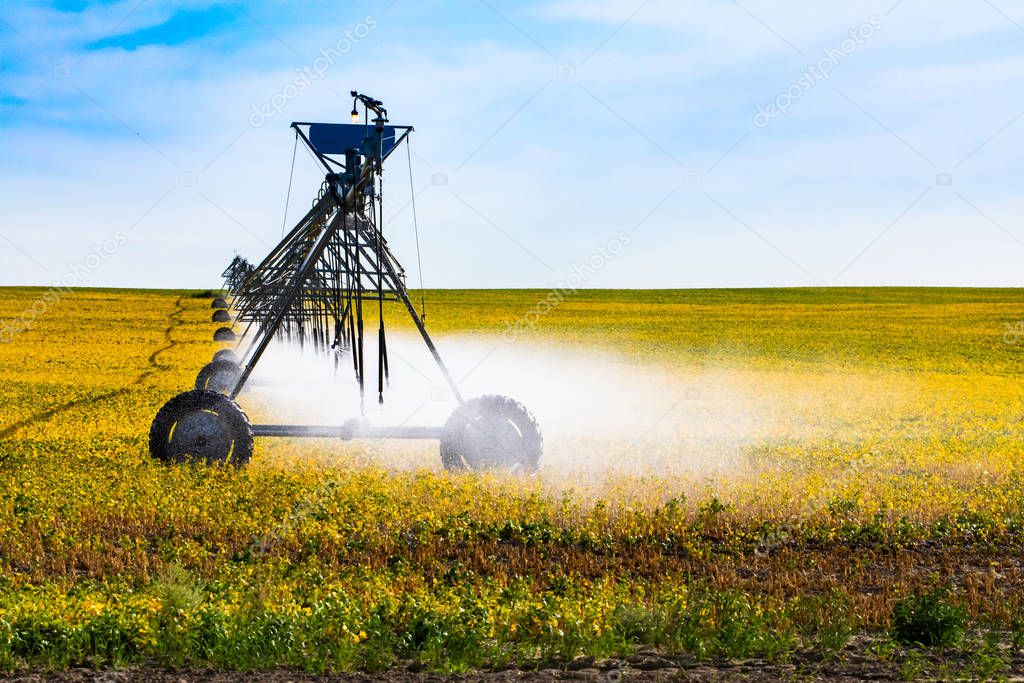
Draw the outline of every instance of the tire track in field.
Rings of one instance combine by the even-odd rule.
[[[138,376],[131,386],[137,386],[161,369],[160,365],[157,361],[160,355],[182,343],[173,339],[173,331],[183,323],[182,316],[186,310],[184,304],[185,297],[179,297],[175,304],[177,309],[169,315],[170,325],[164,331],[165,345],[157,349],[149,356],[147,360],[149,367]]]
[[[184,305],[185,297],[179,297],[175,303],[176,309],[168,316],[169,324],[164,331],[165,344],[151,353],[147,360],[148,367],[129,384],[121,388],[93,396],[84,397],[66,402],[39,412],[0,430],[0,439],[7,439],[26,426],[47,421],[60,414],[76,408],[122,396],[137,387],[161,369],[158,360],[159,356],[182,343],[171,338],[176,328],[183,324],[182,316],[186,310]]]

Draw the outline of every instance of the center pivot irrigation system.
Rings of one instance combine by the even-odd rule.
[[[383,221],[382,175],[385,160],[404,142],[411,163],[408,141],[413,127],[390,125],[382,102],[353,91],[352,124],[292,123],[297,139],[306,145],[327,173],[311,209],[256,267],[237,255],[223,274],[226,297],[213,300],[214,322],[236,321],[242,331],[238,336],[230,326],[217,329],[214,340],[235,342],[235,349],[221,349],[199,373],[195,388],[170,399],[156,415],[149,434],[152,457],[170,463],[192,462],[246,464],[252,456],[255,437],[305,437],[355,439],[406,438],[439,440],[442,463],[448,469],[503,468],[527,472],[536,470],[542,450],[542,438],[535,419],[525,407],[511,398],[491,394],[465,401],[407,293],[404,272],[382,235]],[[351,361],[359,391],[361,414],[335,425],[252,424],[236,401],[273,341],[296,344],[326,358],[325,370],[336,378],[340,364]],[[364,415],[367,388],[364,308],[376,304],[378,321],[376,394],[382,404],[389,376],[384,302],[403,303],[458,405],[443,426],[372,427]]]

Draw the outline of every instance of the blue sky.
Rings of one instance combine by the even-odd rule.
[[[292,120],[346,121],[352,88],[385,100],[394,122],[415,125],[411,189],[404,154],[394,157],[385,182],[387,237],[417,283],[410,192],[416,195],[427,287],[547,287],[560,284],[587,262],[585,287],[704,287],[834,285],[1020,285],[1024,260],[1020,151],[1024,135],[1024,7],[1008,0],[893,0],[844,3],[707,0],[503,0],[234,3],[141,1],[8,3],[0,7],[0,227],[1,284],[51,284],[72,274],[77,285],[210,287],[235,251],[258,261],[280,237],[293,147]],[[299,150],[288,217],[299,218],[322,180],[312,160]]]

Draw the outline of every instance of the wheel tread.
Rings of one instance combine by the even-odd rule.
[[[488,394],[467,401],[455,410],[443,427],[440,448],[441,459],[444,467],[451,471],[467,470],[473,466],[464,457],[462,432],[468,423],[487,412],[494,412],[508,417],[516,425],[523,437],[523,447],[521,451],[525,456],[525,461],[520,463],[526,470],[532,472],[537,469],[543,449],[543,437],[536,419],[530,411],[520,402],[510,397],[492,394]]]
[[[181,461],[171,458],[166,449],[168,437],[172,426],[181,415],[197,409],[210,409],[222,415],[226,413],[234,428],[234,447],[230,463],[239,468],[247,464],[251,458],[254,446],[254,437],[250,421],[244,410],[234,401],[225,395],[203,389],[197,389],[177,395],[162,406],[155,417],[151,426],[149,437],[149,447],[151,456],[162,462],[173,463]]]

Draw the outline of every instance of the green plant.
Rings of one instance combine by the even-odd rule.
[[[1009,635],[1011,650],[1018,651],[1024,648],[1024,618],[1016,615],[1012,620],[1010,626],[1010,631]]]
[[[698,657],[722,656],[739,659],[757,656],[772,660],[781,659],[793,650],[795,642],[792,626],[783,611],[763,603],[756,598],[737,591],[706,591],[702,589],[694,592],[684,609],[675,614],[666,613],[664,627],[670,646],[693,654]]]
[[[858,621],[851,609],[849,598],[836,591],[822,596],[803,596],[794,601],[789,610],[789,615],[803,637],[805,645],[811,645],[827,653],[838,653],[845,648],[858,625]]]
[[[611,623],[614,634],[625,644],[631,645],[654,644],[659,628],[659,616],[646,606],[634,604],[625,604],[617,607],[611,616]]]
[[[168,566],[159,572],[153,586],[153,596],[159,599],[165,615],[173,615],[179,613],[189,612],[199,606],[203,599],[201,587],[191,574],[177,563]]]
[[[898,601],[894,607],[892,620],[893,636],[899,642],[910,645],[920,645],[928,647],[943,647],[955,645],[964,636],[967,620],[966,610],[950,601],[949,591],[943,588],[937,588],[920,595],[911,595]]]
[[[978,680],[993,680],[999,678],[1009,666],[1006,660],[999,653],[977,652],[970,657],[970,670],[971,678],[975,678]]]
[[[906,655],[900,667],[900,678],[905,681],[911,681],[921,678],[927,663],[923,655],[917,651],[909,651]]]

